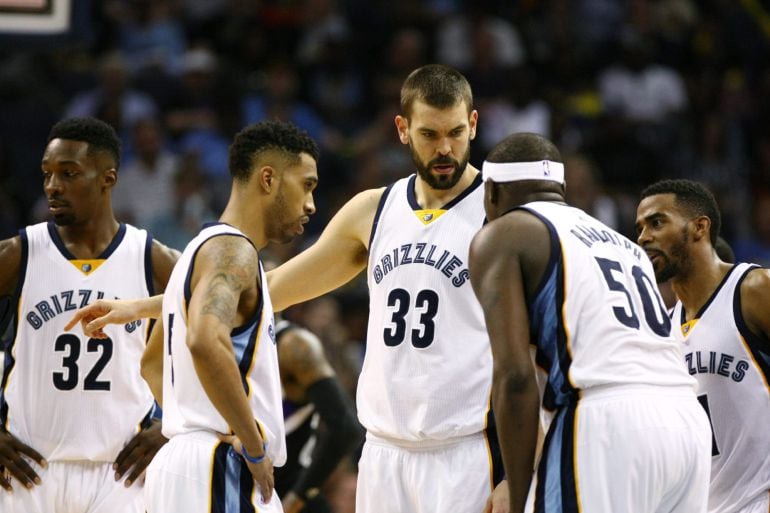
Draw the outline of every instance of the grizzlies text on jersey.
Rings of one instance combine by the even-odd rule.
[[[137,432],[153,406],[153,399],[149,388],[140,375],[140,359],[145,347],[146,323],[139,321],[107,328],[108,339],[86,338],[78,327],[67,333],[63,328],[76,310],[100,298],[142,298],[152,294],[152,274],[150,260],[151,237],[144,231],[122,223],[112,242],[96,260],[77,260],[66,248],[53,223],[41,223],[21,230],[22,266],[17,292],[19,296],[14,338],[6,353],[0,420],[9,432],[38,451],[49,461],[67,461],[80,460],[112,462],[123,447]]]

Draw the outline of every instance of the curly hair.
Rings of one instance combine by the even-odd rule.
[[[115,168],[119,167],[121,155],[121,142],[114,128],[102,120],[90,117],[70,118],[57,122],[51,129],[48,136],[47,142],[57,138],[84,142],[88,144],[88,156],[98,152],[105,152],[111,157]]]
[[[710,239],[713,246],[717,243],[721,227],[721,216],[717,202],[712,193],[701,183],[685,179],[667,179],[655,183],[649,186],[642,191],[640,199],[644,199],[650,196],[662,194],[674,194],[677,205],[681,207],[691,216],[706,216],[711,220]]]
[[[279,121],[264,121],[247,126],[236,135],[229,149],[229,168],[231,175],[235,180],[244,181],[248,180],[251,174],[255,160],[264,152],[272,150],[281,152],[291,162],[300,162],[300,153],[306,153],[318,160],[320,152],[316,143],[306,132],[299,129],[291,123]]]

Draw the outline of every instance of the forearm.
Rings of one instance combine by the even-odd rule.
[[[303,253],[295,257],[276,269],[268,273],[268,282],[271,300],[275,311],[280,312],[291,306],[313,299],[332,291],[349,282],[363,269],[363,265],[352,264],[341,262],[333,262],[312,261],[312,255]]]
[[[523,382],[505,377],[495,378],[493,399],[503,462],[510,494],[511,513],[523,512],[532,477],[537,442],[539,401],[537,389],[534,378],[528,379]]]
[[[229,338],[224,339],[222,333],[205,343],[191,345],[191,353],[195,369],[202,386],[209,399],[228,424],[235,435],[239,438],[249,455],[255,457],[263,454],[262,448],[263,442],[245,392],[238,367],[234,355],[227,347],[231,342]]]
[[[162,314],[162,309],[163,295],[159,294],[151,297],[134,300],[134,307],[136,310],[137,318],[150,318],[159,319]]]

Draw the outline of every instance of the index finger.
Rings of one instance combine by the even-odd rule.
[[[73,327],[87,316],[90,316],[93,305],[86,306],[88,307],[78,309],[64,327],[64,331],[70,331]]]

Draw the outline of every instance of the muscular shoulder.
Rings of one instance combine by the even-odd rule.
[[[770,269],[758,268],[749,271],[741,284],[741,292],[742,300],[754,302],[760,300],[770,300]],[[770,315],[770,301],[764,301],[764,307]]]
[[[752,269],[746,276],[742,282],[740,289],[742,313],[746,323],[751,331],[757,334],[763,335],[766,340],[770,340],[770,270],[766,269]]]
[[[180,252],[175,249],[171,248],[156,240],[152,240],[151,254],[153,274],[153,280],[156,293],[162,293],[165,289],[172,271],[180,256]]]
[[[21,265],[22,250],[21,239],[18,235],[14,237],[0,241],[0,294],[4,295],[12,293],[17,281]]]
[[[195,269],[199,269],[206,271],[214,271],[225,274],[232,283],[241,283],[244,287],[254,285],[259,270],[258,255],[255,247],[244,236],[226,234],[213,237],[203,243],[198,251],[195,260]]]
[[[498,253],[502,250],[513,251],[523,254],[535,253],[539,249],[547,248],[549,243],[549,234],[546,225],[534,215],[524,210],[516,210],[488,223],[475,235],[471,245],[471,254],[482,255],[486,254],[493,255]]]
[[[550,237],[547,226],[536,216],[526,211],[518,210],[509,213],[487,224],[475,235],[470,248],[470,267],[472,282],[479,283],[487,276],[494,280],[494,277],[504,276],[519,268],[527,291],[532,292],[541,279],[550,256]]]

